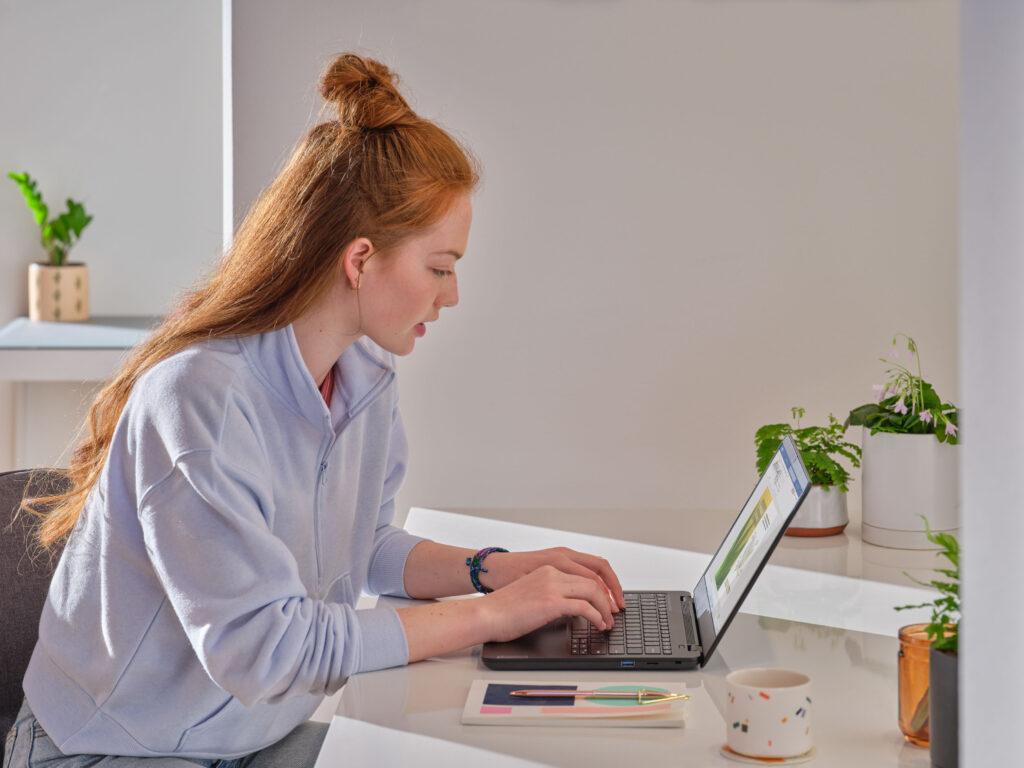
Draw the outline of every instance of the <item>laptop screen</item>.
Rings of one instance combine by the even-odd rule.
[[[786,436],[712,560],[694,592],[695,607],[699,620],[705,655],[711,654],[709,646],[724,629],[746,595],[783,533],[796,509],[809,488],[809,478],[791,438]],[[709,615],[712,626],[705,625]]]

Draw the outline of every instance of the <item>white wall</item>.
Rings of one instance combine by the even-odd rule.
[[[848,2],[471,2],[335,4],[322,0],[286,10],[264,0],[235,6],[236,213],[246,208],[316,109],[314,79],[328,54],[353,47],[386,59],[404,75],[417,105],[467,137],[487,167],[469,255],[462,267],[463,302],[402,368],[405,411],[416,454],[405,497],[419,504],[504,506],[730,506],[738,476],[750,473],[750,431],[800,401],[816,419],[862,401],[880,374],[874,359],[896,329],[916,334],[938,390],[958,401],[956,302],[962,301],[960,371],[964,424],[965,596],[973,617],[964,630],[963,755],[980,765],[1001,764],[1016,702],[1023,674],[1018,650],[1021,516],[1009,479],[1024,460],[1018,385],[1024,365],[1022,199],[1024,7],[1008,1],[976,0],[964,4],[963,258],[956,284],[958,19],[956,0]],[[51,200],[80,197],[97,216],[78,253],[93,268],[95,312],[156,313],[214,257],[219,239],[220,7],[197,0],[165,5],[93,0],[87,16],[71,1],[32,4],[0,0],[0,170],[29,168]],[[0,322],[25,312],[24,277],[37,237],[15,187],[0,185]],[[73,404],[83,391],[39,386],[30,409],[59,447],[61,419],[50,398]],[[0,388],[0,428],[9,421],[10,392]],[[0,438],[0,464],[9,459],[9,441]]]
[[[1024,661],[1019,650],[1024,630],[1024,617],[1019,609],[1024,581],[1024,562],[1019,555],[1024,526],[1017,480],[1024,465],[1024,406],[1021,399],[1021,383],[1024,379],[1024,303],[1020,302],[1024,278],[1024,16],[1024,5],[1002,0],[972,0],[963,4],[962,21],[963,59],[962,137],[961,350],[960,367],[964,400],[962,471],[963,549],[963,598],[967,611],[960,656],[961,766],[1013,765],[1020,762],[1013,739],[993,738],[994,734],[1012,734],[1018,726],[1020,692],[1024,684]]]
[[[7,170],[27,170],[37,179],[49,207],[62,209],[67,196],[83,202],[94,218],[72,256],[90,264],[92,314],[162,314],[175,293],[186,287],[217,257],[221,242],[221,167],[220,6],[204,0],[154,4],[115,0],[25,2],[0,0],[0,106],[0,242],[0,324],[27,312],[27,264],[44,258],[35,224],[15,184],[5,178]],[[30,463],[48,464],[57,460],[77,425],[90,387],[28,386],[24,405],[31,435],[23,449]],[[12,388],[3,384],[0,388],[0,468],[10,468],[14,460]]]
[[[893,333],[910,332],[921,345],[926,375],[943,395],[956,402],[956,321],[958,4],[953,0],[842,2],[799,0],[748,2],[474,0],[280,3],[256,0],[234,6],[235,209],[238,216],[268,181],[319,107],[316,77],[331,54],[352,49],[382,58],[401,74],[415,106],[465,138],[485,164],[468,254],[460,265],[461,301],[402,364],[401,388],[413,457],[401,505],[563,507],[732,507],[754,476],[753,432],[760,424],[787,419],[790,405],[802,404],[815,421],[868,401]]]
[[[282,4],[256,0],[234,6],[235,218],[269,180],[318,108],[316,77],[332,53],[353,48],[389,61],[402,74],[415,106],[466,138],[486,170],[468,255],[460,268],[463,300],[402,365],[401,387],[414,457],[401,502],[449,506],[730,507],[753,472],[752,432],[762,423],[787,418],[789,405],[802,404],[815,421],[869,399],[891,333],[909,331],[921,344],[928,378],[956,401],[957,3],[953,0],[841,3],[801,0],[709,3],[666,0],[602,3],[515,0]],[[51,199],[83,198],[96,217],[77,253],[93,267],[94,313],[158,313],[216,257],[220,238],[220,7],[199,1],[168,6],[97,0],[86,24],[63,2],[30,5],[0,1],[0,64],[17,73],[33,40],[47,39],[33,75],[0,82],[6,118],[0,125],[0,169],[28,167]],[[24,312],[23,274],[35,250],[35,228],[13,184],[0,185],[0,321]],[[64,448],[87,390],[36,387],[29,390],[28,417],[39,426],[28,455],[47,464]],[[63,82],[59,108],[37,83]],[[0,441],[0,462],[10,458],[7,441]]]

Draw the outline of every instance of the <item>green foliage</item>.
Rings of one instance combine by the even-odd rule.
[[[860,466],[861,448],[844,440],[845,427],[830,413],[828,427],[817,426],[800,428],[798,420],[806,414],[802,407],[791,408],[796,427],[782,423],[762,426],[755,434],[758,473],[763,474],[782,440],[787,435],[791,435],[808,471],[811,482],[826,488],[837,486],[843,492],[848,491],[849,472],[835,457],[846,457],[855,468]]]
[[[92,216],[87,215],[83,206],[69,198],[67,202],[67,211],[48,221],[49,210],[37,188],[37,182],[26,173],[9,172],[8,177],[18,184],[28,206],[40,228],[42,246],[46,249],[51,266],[65,265],[68,253],[87,225],[92,220]]]
[[[918,365],[916,375],[898,361],[881,359],[890,366],[886,371],[889,377],[887,384],[879,389],[879,401],[852,409],[844,426],[864,426],[871,430],[871,434],[882,432],[901,434],[934,434],[941,443],[958,444],[958,409],[950,403],[944,403],[931,385],[921,377],[920,359],[916,342],[906,335],[898,334],[893,340],[893,357],[898,356],[897,343],[900,338],[905,339],[910,360]]]
[[[952,568],[938,568],[934,571],[946,580],[937,578],[927,582],[923,582],[904,572],[910,579],[923,586],[935,588],[941,593],[934,601],[916,605],[897,606],[894,610],[904,610],[928,607],[932,609],[932,617],[926,628],[926,632],[936,650],[948,651],[958,654],[958,638],[960,621],[962,615],[959,590],[960,584],[960,553],[958,541],[953,535],[945,533],[932,533],[926,517],[922,516],[926,526],[926,535],[928,540],[940,547],[940,554],[950,561]]]

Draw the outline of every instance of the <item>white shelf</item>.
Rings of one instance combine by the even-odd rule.
[[[0,329],[0,381],[57,381],[74,382],[103,381],[110,377],[126,356],[162,319],[154,316],[95,316],[86,321],[73,323],[34,322],[24,317],[17,318]]]

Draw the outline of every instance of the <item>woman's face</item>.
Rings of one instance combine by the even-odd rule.
[[[384,349],[399,356],[411,353],[416,339],[426,334],[426,324],[437,320],[441,308],[453,306],[458,302],[456,262],[465,251],[472,218],[472,211],[469,196],[463,195],[458,198],[443,218],[424,233],[409,240],[389,252],[374,255],[363,263],[359,284],[363,333]]]

